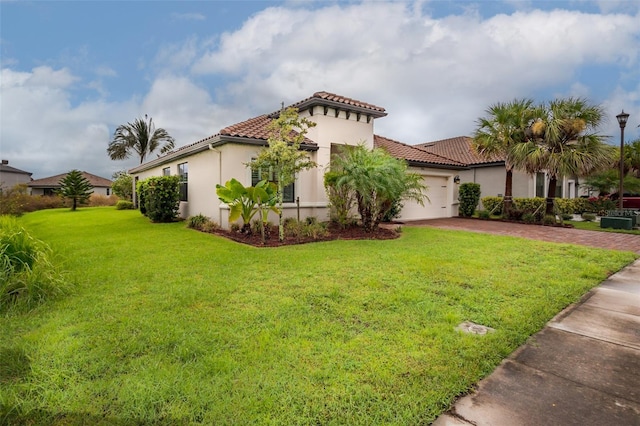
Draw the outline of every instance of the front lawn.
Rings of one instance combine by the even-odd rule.
[[[152,224],[137,211],[119,211],[108,207],[41,211],[28,214],[20,220],[35,236],[48,242],[62,258],[70,280],[77,285],[74,295],[44,305],[32,313],[0,317],[0,423],[69,425],[82,424],[128,425],[133,424],[315,424],[428,424],[460,394],[467,391],[558,312],[608,276],[633,260],[635,254],[458,231],[405,227],[400,239],[381,241],[336,241],[275,248],[254,248],[186,228],[184,223]],[[486,336],[461,334],[453,329],[465,319],[497,329]]]

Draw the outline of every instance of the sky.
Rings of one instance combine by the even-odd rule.
[[[640,138],[640,0],[550,1],[381,1],[16,1],[0,0],[0,156],[12,166],[33,173],[34,180],[77,169],[108,178],[115,172],[136,166],[139,159],[111,161],[105,151],[117,127],[147,114],[175,138],[177,148],[215,134],[227,126],[280,108],[311,96],[315,92],[326,91],[384,107],[389,116],[375,120],[375,133],[410,145],[471,134],[491,104],[523,98],[544,102],[559,98],[580,97],[602,107],[607,117],[599,130],[611,144],[620,145],[620,129],[615,117],[622,109],[631,115],[625,131],[625,142]]]

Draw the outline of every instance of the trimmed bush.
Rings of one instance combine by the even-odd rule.
[[[561,214],[562,221],[572,220],[573,218],[573,214],[569,214],[565,213]]]
[[[509,209],[509,213],[507,219],[515,221],[519,221],[523,219],[523,215],[526,213],[524,211],[516,208]],[[535,217],[534,220],[535,222]]]
[[[0,219],[0,312],[6,312],[13,309],[20,311],[24,309],[28,310],[47,300],[69,292],[71,287],[51,261],[53,253],[49,246],[43,242],[32,237],[13,218],[3,215]]]
[[[532,224],[537,222],[536,216],[532,213],[530,212],[526,212],[528,213],[523,213],[521,216],[521,220],[526,223],[531,224]]]
[[[134,209],[134,205],[133,202],[126,200],[119,200],[116,204],[116,210],[130,210]]]
[[[482,204],[485,210],[486,210],[491,214],[498,215],[502,215],[503,198],[501,197],[488,196],[481,199]]]
[[[176,175],[172,176],[168,176],[152,177],[145,180],[143,184],[139,184],[141,205],[143,205],[142,200],[144,200],[144,214],[154,222],[171,222],[176,219],[179,207],[179,187],[180,177]]]
[[[545,215],[542,220],[543,225],[551,226],[556,224],[556,217],[553,215]]]
[[[590,222],[595,221],[596,217],[596,215],[591,213],[583,213],[580,217],[584,220],[582,221]]]
[[[194,229],[201,230],[201,229],[205,223],[209,222],[209,218],[201,214],[197,214],[199,215],[189,217],[187,220],[187,227],[190,228]]]
[[[460,207],[459,206],[460,215],[466,217],[472,217],[477,207],[480,200],[481,190],[479,184],[467,182],[460,185],[459,191],[459,195]]]

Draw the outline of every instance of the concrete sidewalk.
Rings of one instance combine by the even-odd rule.
[[[439,417],[433,424],[437,426],[482,426],[597,425],[640,426],[640,260],[609,277],[598,287],[586,294],[580,302],[565,309],[546,325],[543,330],[530,338],[528,342],[513,353],[489,376],[480,382],[474,392],[459,399],[450,411]]]

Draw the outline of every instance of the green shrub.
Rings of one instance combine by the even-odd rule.
[[[180,177],[176,175],[173,176],[168,176],[152,177],[145,180],[143,185],[139,185],[141,189],[141,200],[144,199],[145,212],[146,216],[153,222],[170,222],[176,220],[179,206],[179,187]]]
[[[209,218],[201,214],[197,214],[199,215],[189,217],[187,220],[187,227],[200,230],[204,224],[208,222]]]
[[[136,190],[136,194],[138,201],[139,210],[143,215],[147,216],[146,201],[146,197],[148,189],[148,180],[137,181]]]
[[[537,218],[536,217],[533,213],[529,212],[525,213],[522,213],[521,215],[521,219],[523,222],[531,224],[534,223],[538,222]]]
[[[382,221],[385,222],[390,222],[399,217],[404,206],[402,203],[400,199],[397,199],[393,201],[391,206],[388,211],[387,211],[383,217]]]
[[[478,213],[478,217],[482,219],[490,219],[491,215],[491,212],[488,210],[479,210]]]
[[[481,193],[480,184],[467,182],[460,185],[459,191],[459,195],[460,207],[459,206],[460,215],[466,217],[472,217],[478,205],[480,198]]]
[[[509,210],[509,213],[507,219],[515,221],[518,221],[523,220],[523,216],[525,213],[524,211],[517,208],[513,208]]]
[[[584,220],[582,221],[590,222],[595,221],[596,217],[596,215],[592,213],[583,213],[580,217]]]
[[[554,225],[557,223],[555,215],[545,215],[542,220],[543,225],[548,225],[546,226]]]
[[[563,221],[572,220],[573,218],[573,214],[570,214],[564,213],[559,216],[561,217]]]
[[[601,216],[606,215],[607,210],[615,210],[617,207],[617,203],[613,200],[611,200],[608,196],[601,197],[590,197],[585,203],[584,212],[594,213]]]
[[[220,229],[220,225],[214,221],[209,220],[203,224],[202,225],[200,229],[200,231],[208,233],[212,233]]]
[[[501,197],[488,196],[481,199],[482,204],[485,210],[486,210],[491,214],[498,215],[502,215],[503,198]]]
[[[129,210],[134,209],[134,205],[133,202],[126,200],[119,200],[116,204],[116,209],[119,210]]]
[[[0,312],[4,312],[14,309],[18,310],[30,309],[47,300],[69,292],[71,288],[70,284],[64,280],[61,274],[51,261],[53,254],[48,245],[32,237],[12,218],[8,216],[1,216],[0,221]]]
[[[309,222],[307,221],[302,228],[302,232],[303,236],[312,238],[315,240],[322,238],[328,235],[328,227],[326,223],[315,221]]]
[[[28,194],[28,188],[26,184],[20,184],[0,192],[0,215],[8,215],[19,216],[25,213],[45,209],[65,207],[66,204],[64,199],[58,196],[33,196]]]

